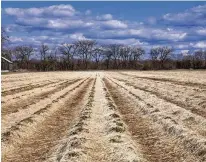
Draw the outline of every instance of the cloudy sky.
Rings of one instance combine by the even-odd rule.
[[[141,46],[145,48],[146,50],[152,47],[165,45],[173,47],[178,52],[190,50],[206,49],[206,2],[2,2],[2,25],[8,33],[11,41],[9,46],[23,45],[31,45],[38,46],[44,43],[50,46],[56,46],[65,43],[70,43],[76,40],[87,39],[94,39],[101,44],[116,43]]]

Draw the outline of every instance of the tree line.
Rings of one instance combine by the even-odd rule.
[[[131,46],[118,44],[100,45],[94,40],[80,40],[76,41],[71,44],[63,44],[55,48],[51,48],[45,44],[40,45],[38,49],[34,48],[31,46],[17,46],[11,49],[4,47],[4,43],[9,39],[2,30],[2,56],[3,56],[9,59],[13,59],[15,69],[24,69],[36,71],[46,71],[69,70],[84,70],[95,69],[99,70],[104,69],[104,70],[115,69],[132,69],[147,70],[170,69],[206,69],[206,50],[201,50],[197,51],[192,54],[183,56],[182,58],[175,58],[173,53],[173,49],[165,46],[152,48],[148,54],[142,47],[136,46]]]

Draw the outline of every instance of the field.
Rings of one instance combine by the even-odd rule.
[[[114,161],[119,162],[202,162],[206,161],[206,71],[105,71],[93,71],[83,72],[57,72],[23,73],[2,75],[2,129],[2,161],[18,162],[31,161],[40,162],[44,161],[49,162],[57,161],[64,162],[68,161],[77,162],[110,162]]]

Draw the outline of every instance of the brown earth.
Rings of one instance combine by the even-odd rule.
[[[1,131],[2,143],[2,161],[19,162],[40,162],[45,161],[50,162],[57,161],[64,162],[68,161],[81,162],[111,162],[115,161],[120,162],[205,162],[206,160],[206,71],[157,71],[138,72],[133,71],[111,72],[92,72],[88,72],[68,72],[22,73],[2,76],[2,126]]]

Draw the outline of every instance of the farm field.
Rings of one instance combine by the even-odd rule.
[[[38,162],[53,162],[57,161],[62,162],[70,161],[75,162],[183,162],[206,162],[206,71],[184,71],[178,70],[176,71],[101,71],[57,72],[25,73],[6,75],[2,75],[2,97],[1,104],[2,126],[1,130],[2,150],[2,161],[7,162],[27,162],[31,161]]]

